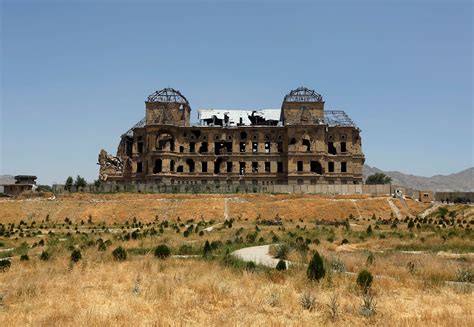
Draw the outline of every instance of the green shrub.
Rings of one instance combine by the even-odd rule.
[[[29,256],[26,254],[22,254],[20,257],[20,261],[27,261],[29,260]]]
[[[370,224],[367,229],[367,231],[366,231],[368,236],[372,235],[372,228]]]
[[[116,248],[112,253],[113,256],[116,261],[122,261],[126,260],[127,256],[126,250],[122,247],[120,246]]]
[[[276,270],[281,271],[283,271],[287,269],[287,267],[286,262],[282,259],[280,259],[277,264],[276,266]]]
[[[11,265],[11,261],[8,259],[3,259],[5,260],[0,260],[0,272],[3,272],[9,269]]]
[[[357,277],[357,284],[366,292],[370,287],[372,283],[373,279],[372,275],[369,271],[365,270],[361,270],[363,271],[360,271]]]
[[[71,254],[71,262],[77,262],[82,259],[82,255],[80,250],[78,249],[74,249]]]
[[[211,255],[212,249],[208,240],[206,240],[203,250],[203,256],[205,257],[209,257],[207,256]]]
[[[106,251],[107,247],[105,243],[104,242],[100,242],[102,243],[99,243],[98,248],[99,251]]]
[[[325,270],[323,260],[322,258],[317,251],[316,251],[308,266],[307,273],[308,280],[309,279],[318,281],[325,276]]]
[[[160,259],[165,259],[171,255],[171,251],[169,247],[167,246],[168,245],[162,244],[156,247],[154,254],[155,256],[156,257]]]
[[[178,250],[178,254],[183,255],[187,255],[192,253],[193,249],[191,245],[183,244],[185,245],[180,246]]]
[[[41,256],[40,254],[40,259],[43,261],[48,261],[50,258],[50,254],[46,251],[42,251]]]

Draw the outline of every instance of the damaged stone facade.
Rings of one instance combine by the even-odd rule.
[[[123,183],[192,184],[262,185],[283,184],[362,184],[362,169],[365,159],[361,145],[360,130],[343,111],[325,110],[322,96],[310,89],[300,87],[287,94],[280,109],[246,110],[235,111],[231,110],[205,109],[199,110],[199,124],[190,125],[191,108],[187,99],[178,91],[168,88],[151,94],[145,103],[146,116],[122,136],[116,156],[109,155],[104,149],[99,154],[99,178],[104,181]]]

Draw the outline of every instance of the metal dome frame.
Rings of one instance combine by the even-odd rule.
[[[284,101],[285,102],[323,102],[323,100],[322,95],[321,95],[313,90],[309,89],[305,87],[301,86],[296,89],[291,91],[285,96]]]
[[[174,89],[169,87],[158,91],[156,91],[152,94],[148,96],[147,101],[148,102],[153,102],[174,103],[179,103],[189,105],[189,104],[188,100],[184,97],[180,91]]]

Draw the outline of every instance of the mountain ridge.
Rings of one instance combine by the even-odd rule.
[[[440,174],[429,177],[419,176],[411,174],[407,174],[397,171],[384,171],[376,167],[372,167],[368,165],[364,165],[363,170],[363,174],[364,180],[370,175],[381,172],[392,178],[392,184],[405,187],[409,187],[418,190],[441,191],[451,191],[474,192],[474,167],[471,167],[456,173],[445,175]]]

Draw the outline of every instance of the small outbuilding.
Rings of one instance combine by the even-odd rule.
[[[431,203],[434,199],[433,192],[429,191],[419,191],[419,195],[418,199],[420,202],[427,203]]]
[[[6,195],[16,196],[26,191],[29,191],[36,188],[36,181],[37,177],[32,175],[16,175],[18,176],[14,176],[15,182],[15,183],[6,184],[0,185],[0,188],[3,188],[3,193],[8,194]]]

